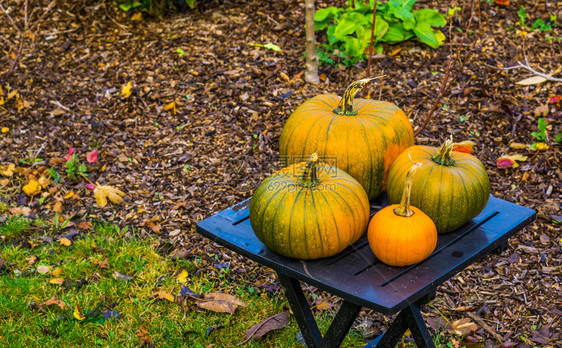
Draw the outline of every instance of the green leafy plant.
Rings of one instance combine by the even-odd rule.
[[[531,132],[532,137],[538,140],[529,147],[533,150],[548,149],[547,143],[548,139],[546,123],[543,118],[538,118],[538,132]],[[554,139],[554,143],[562,143],[562,133],[557,133]]]
[[[132,1],[134,0],[122,0],[117,3],[116,3],[120,9],[126,12],[127,12],[136,8],[138,8],[142,10],[147,11],[150,9],[150,0]]]
[[[325,58],[334,56],[344,58],[343,63],[348,66],[364,58],[366,49],[370,46],[374,0],[370,0],[368,5],[360,1],[353,1],[349,0],[345,9],[333,7],[321,9],[315,13],[315,30],[326,30],[328,43],[323,46],[325,53],[320,61],[329,62]],[[446,36],[439,30],[433,28],[446,26],[446,18],[437,11],[432,9],[412,10],[416,0],[389,0],[388,2],[377,5],[377,11],[374,44],[375,52],[379,53],[383,51],[382,43],[395,44],[414,38],[423,43],[433,48],[438,48],[443,42]]]
[[[54,183],[59,183],[61,180],[61,176],[52,166],[48,171],[48,173],[51,177]]]
[[[546,124],[543,118],[539,118],[538,121],[538,132],[532,132],[531,135],[536,139],[541,142],[546,142]]]
[[[519,11],[518,12],[518,18],[519,16],[521,26],[525,26],[526,24],[526,20],[527,16],[526,11],[524,7],[520,7]]]
[[[177,47],[176,52],[179,56],[180,57],[182,57],[186,55],[185,51],[183,49],[179,48],[178,49]]]
[[[79,163],[79,161],[76,155],[77,154],[72,154],[72,155],[71,159],[66,162],[65,167],[66,165],[66,169],[67,177],[70,179],[76,179],[78,174],[79,177],[80,176],[87,177],[87,168],[85,164],[83,163]]]
[[[126,12],[130,11],[134,9],[138,9],[142,11],[148,12],[153,15],[158,16],[162,16],[165,9],[168,8],[177,9],[182,7],[185,5],[192,9],[194,8],[195,4],[195,0],[117,0],[114,4],[122,10]]]
[[[547,31],[551,30],[554,25],[555,27],[555,23],[550,22],[546,22],[543,20],[539,18],[533,24],[531,28],[532,29],[538,29],[541,31]]]

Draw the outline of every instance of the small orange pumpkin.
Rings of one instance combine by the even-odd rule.
[[[390,205],[377,212],[371,220],[368,229],[368,238],[369,244],[376,257],[383,262],[392,266],[407,266],[420,262],[433,252],[437,243],[437,228],[431,219],[419,209],[410,205],[410,193],[414,175],[421,169],[421,164],[415,164],[408,172],[400,204]]]

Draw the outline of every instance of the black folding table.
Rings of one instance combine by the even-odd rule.
[[[339,347],[363,306],[387,315],[399,314],[385,333],[364,347],[394,347],[409,328],[418,347],[435,347],[420,311],[420,306],[432,299],[438,286],[469,265],[492,251],[506,247],[508,238],[532,222],[537,212],[533,210],[490,196],[487,206],[479,215],[454,231],[439,235],[436,249],[429,257],[417,264],[407,267],[390,267],[376,259],[369,246],[365,235],[356,243],[333,257],[311,261],[306,261],[284,257],[272,251],[257,239],[251,227],[249,219],[249,198],[198,223],[197,231],[208,238],[232,250],[276,271],[306,343],[310,347]],[[301,281],[342,298],[343,303],[323,338],[320,332],[301,287]],[[384,195],[371,203],[371,215],[388,204]]]

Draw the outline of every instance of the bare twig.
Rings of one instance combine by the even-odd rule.
[[[3,78],[10,76],[12,72],[16,69],[17,64],[20,58],[24,43],[25,39],[29,34],[33,32],[36,27],[40,24],[56,3],[56,0],[52,0],[52,1],[44,11],[42,16],[30,26],[29,23],[29,19],[30,17],[28,12],[29,4],[29,0],[25,0],[24,7],[24,18],[23,29],[18,26],[10,15],[0,3],[0,9],[8,18],[11,23],[19,34],[20,38],[16,55],[8,71]]]
[[[441,99],[450,89],[468,62],[475,48],[478,41],[480,40],[481,34],[480,26],[478,26],[477,33],[477,37],[470,46],[470,47],[462,59],[460,59],[460,48],[464,45],[464,41],[468,35],[474,16],[474,5],[475,3],[478,11],[478,17],[481,18],[480,5],[478,0],[474,0],[471,14],[465,31],[466,35],[462,37],[459,47],[459,51],[456,55],[452,54],[452,44],[450,47],[450,51],[451,51],[444,76],[437,96],[421,127],[414,133],[414,137],[418,136],[425,128],[433,116]],[[459,59],[459,67],[452,79],[448,80],[451,70],[452,63],[455,58]],[[452,38],[451,33],[450,36]]]
[[[498,68],[494,67],[494,68],[502,70],[509,70],[523,68],[527,70],[533,74],[544,78],[549,81],[562,82],[562,78],[556,78],[546,74],[539,72],[531,67],[526,58],[526,62],[525,64],[519,61],[518,60],[517,65],[509,67],[502,68]]]
[[[21,32],[19,28],[16,24],[13,19],[10,15],[2,5],[1,3],[0,5],[0,9],[8,18],[11,24],[16,28],[18,32]]]

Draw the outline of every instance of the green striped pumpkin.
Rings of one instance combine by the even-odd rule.
[[[438,233],[445,233],[459,227],[480,213],[486,205],[490,194],[490,182],[483,164],[475,157],[466,153],[453,151],[452,139],[448,139],[440,148],[428,146],[413,146],[404,151],[394,162],[389,171],[387,193],[391,205],[400,202],[405,178],[413,162],[422,163],[422,169],[414,179],[411,191],[410,204],[420,209],[433,220],[437,228]]]
[[[349,174],[359,181],[371,200],[379,195],[385,190],[387,173],[394,159],[405,149],[414,144],[413,131],[409,121],[404,112],[392,103],[362,99],[354,99],[355,95],[371,78],[354,82],[348,87],[343,98],[333,94],[322,94],[306,101],[294,111],[285,124],[280,139],[280,154],[284,165],[302,161],[311,153],[317,153],[323,161],[336,166]]]
[[[367,228],[370,210],[368,198],[360,184],[348,174],[332,166],[318,163],[318,157],[315,153],[308,161],[291,165],[269,176],[257,188],[250,202],[250,222],[256,236],[267,246],[274,251],[285,256],[300,259],[315,259],[329,257],[338,253],[358,240]]]

